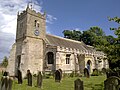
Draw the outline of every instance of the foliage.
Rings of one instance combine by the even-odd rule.
[[[98,76],[99,74],[99,73],[98,69],[94,69],[92,74],[90,75],[93,76]]]
[[[63,33],[65,38],[71,39],[75,40],[82,41],[86,44],[92,46],[96,48],[97,50],[102,51],[107,55],[107,60],[109,61],[109,65],[111,69],[113,69],[117,67],[120,68],[120,63],[119,65],[120,61],[120,18],[116,17],[112,18],[109,18],[109,21],[113,21],[117,23],[118,23],[119,27],[118,25],[118,28],[110,28],[110,30],[112,30],[116,33],[114,34],[118,36],[116,37],[111,36],[113,35],[105,35],[104,31],[99,27],[95,26],[94,27],[90,27],[88,30],[84,31],[81,34],[81,31],[69,30],[64,30]]]
[[[0,65],[6,68],[8,64],[8,58],[5,56],[1,64]]]
[[[65,30],[63,31],[64,37],[65,38],[71,39],[79,41],[81,36],[81,32],[77,30]]]
[[[120,68],[120,63],[119,65],[120,61],[120,18],[118,17],[110,18],[109,16],[109,21],[113,21],[117,23],[119,25],[118,28],[109,28],[114,31],[114,32],[117,37],[117,39],[116,37],[113,41],[113,43],[111,46],[110,44],[108,48],[110,49],[107,51],[107,53],[108,57],[111,69],[119,67],[117,68]]]

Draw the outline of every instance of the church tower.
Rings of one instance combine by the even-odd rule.
[[[15,64],[15,71],[17,76],[17,70],[21,70],[23,77],[26,75],[27,70],[30,70],[33,74],[38,72],[36,71],[43,71],[43,63],[44,57],[45,43],[44,43],[46,36],[46,15],[44,14],[42,14],[38,12],[38,13],[34,10],[31,9],[33,8],[29,8],[29,4],[26,9],[26,10],[19,14],[18,12],[17,19],[17,23],[16,40],[16,53],[15,57],[16,55]]]

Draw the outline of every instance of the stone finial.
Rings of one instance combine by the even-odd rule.
[[[18,10],[17,15],[19,15],[19,11]]]
[[[27,5],[27,8],[29,8],[29,2]]]

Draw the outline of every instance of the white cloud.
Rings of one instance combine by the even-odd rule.
[[[5,56],[8,55],[10,48],[15,40],[16,33],[17,19],[17,13],[18,11],[21,12],[26,9],[27,4],[31,2],[31,0],[0,0],[0,36],[1,34],[0,39],[0,59]],[[34,2],[32,2],[32,8],[38,12],[41,12],[42,11],[42,7],[39,5],[42,5],[43,1],[42,3],[42,0],[39,1],[39,4],[37,0],[34,0]],[[56,18],[51,15],[48,14],[47,17],[47,23],[48,23],[52,24],[54,20],[58,20]],[[49,27],[47,26],[47,32],[50,33],[50,30],[48,29]],[[4,45],[4,49],[3,47]],[[6,39],[8,40],[5,40]]]
[[[49,14],[48,13],[46,18],[47,18],[46,22],[52,24],[53,22],[53,21],[57,20],[57,18]]]
[[[32,0],[8,0],[10,1],[6,0],[1,0],[0,3],[0,12],[1,18],[0,19],[2,19],[2,21],[0,21],[0,30],[2,30],[4,32],[11,33],[15,35],[16,33],[16,26],[17,20],[16,22],[17,18],[17,12],[20,11],[20,12],[25,9],[28,3],[29,2]],[[41,11],[42,7],[38,5],[38,3],[39,2],[35,1],[33,3],[33,9],[35,9],[37,11]]]
[[[24,10],[26,7],[28,3],[29,2],[32,0],[0,0],[0,61],[2,60],[4,56],[8,56],[10,51],[10,49],[15,40],[16,31],[17,19],[17,12],[20,11],[20,12]],[[34,9],[38,11],[41,11],[42,7],[38,5],[37,1],[34,0],[33,4],[34,2],[33,9]]]

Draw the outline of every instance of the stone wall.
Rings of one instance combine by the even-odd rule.
[[[8,71],[10,76],[14,76],[15,74],[15,58],[16,48],[16,44],[14,44],[13,43],[12,48],[10,51],[10,55],[8,59],[8,60],[7,73]]]

